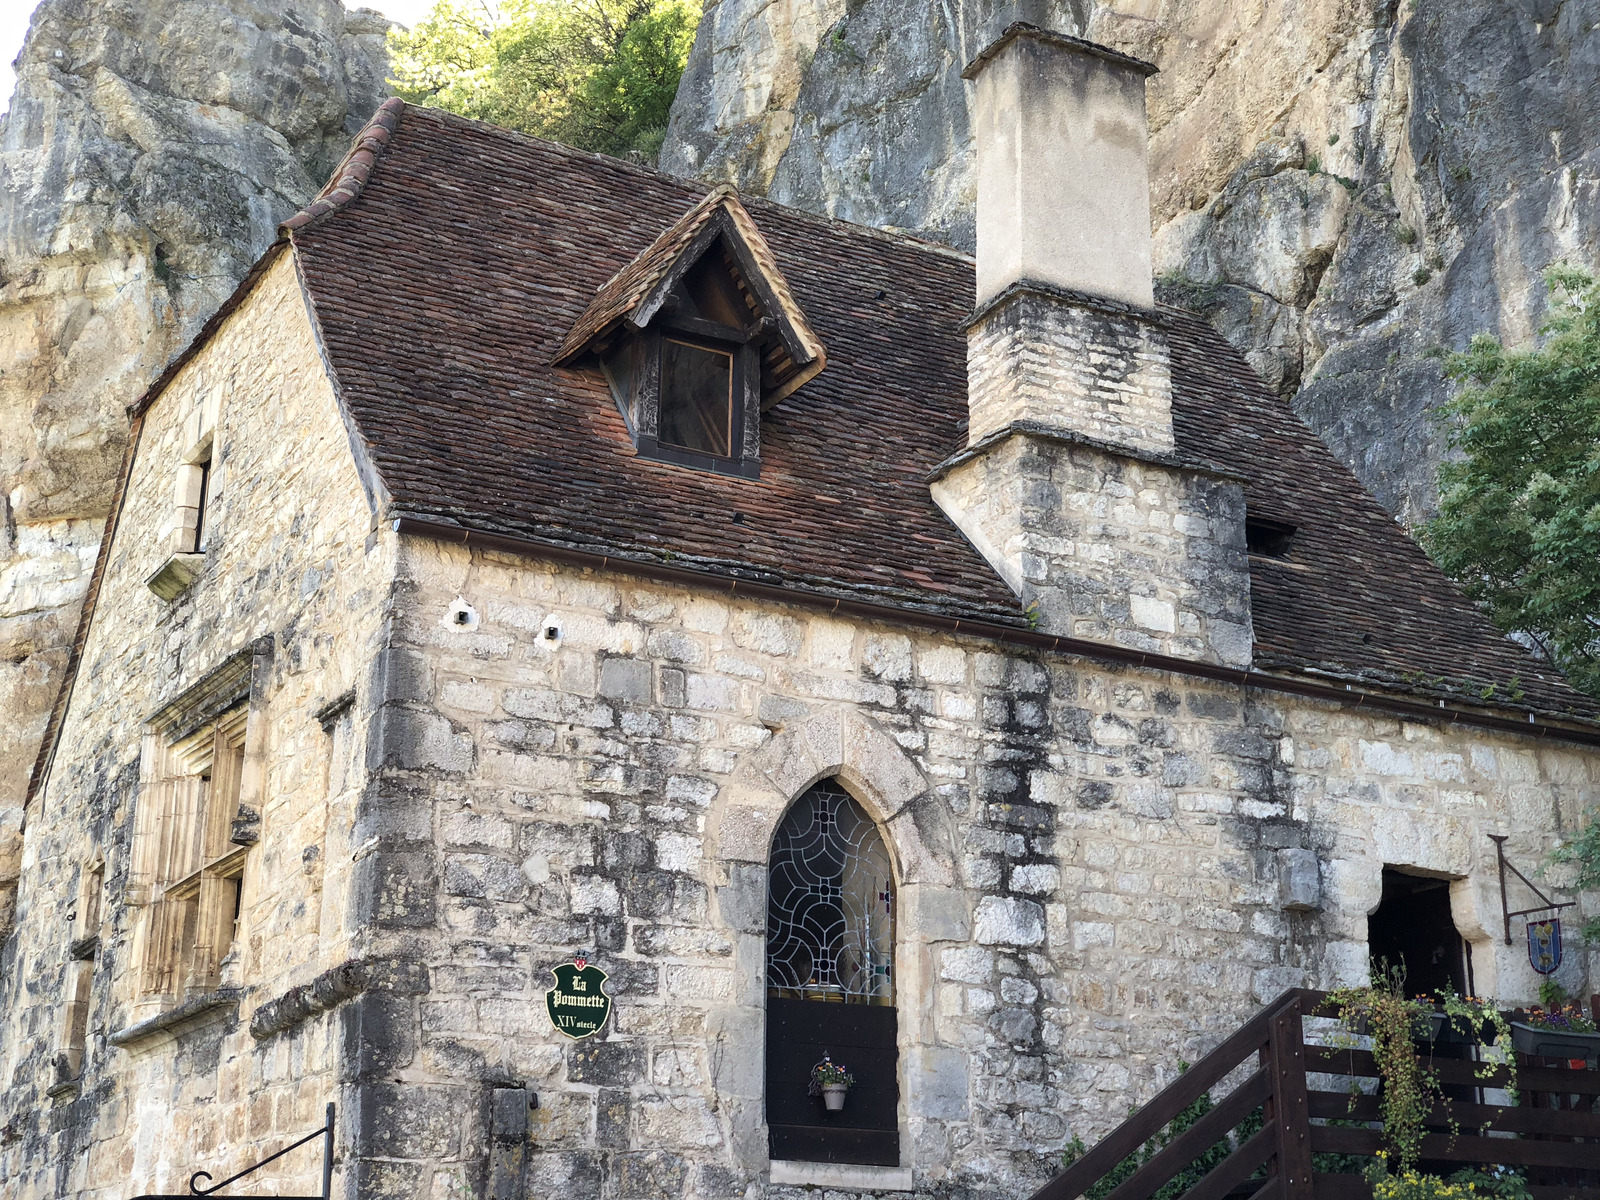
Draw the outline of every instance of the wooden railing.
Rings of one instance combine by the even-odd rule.
[[[1032,1200],[1077,1200],[1116,1172],[1131,1155],[1146,1158],[1102,1200],[1150,1200],[1219,1144],[1228,1151],[1216,1165],[1169,1200],[1371,1200],[1366,1178],[1330,1155],[1376,1156],[1383,1138],[1378,1096],[1351,1096],[1351,1083],[1378,1078],[1371,1053],[1305,1044],[1303,1017],[1329,1014],[1324,993],[1292,988],[1245,1023],[1240,1029],[1036,1193]],[[1512,1107],[1489,1104],[1483,1090],[1507,1087],[1510,1071],[1466,1060],[1431,1057],[1429,1064],[1451,1098],[1436,1105],[1420,1150],[1423,1170],[1446,1174],[1467,1167],[1511,1166],[1523,1172],[1534,1200],[1600,1200],[1600,1070],[1573,1070],[1564,1062],[1520,1056],[1515,1081],[1521,1103]],[[1244,1077],[1187,1128],[1156,1149],[1172,1121],[1225,1080]],[[1332,1082],[1336,1090],[1310,1090],[1307,1072],[1317,1084]]]

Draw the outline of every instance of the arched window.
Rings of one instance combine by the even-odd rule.
[[[899,1165],[897,1037],[894,963],[895,885],[888,851],[876,824],[834,779],[813,786],[790,806],[774,837],[769,866],[767,938],[767,1111],[771,1154],[773,1159]],[[809,1086],[813,1067],[825,1058],[846,1067],[855,1080],[840,1111],[830,1111]]]

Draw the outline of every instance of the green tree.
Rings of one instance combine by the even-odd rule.
[[[669,111],[698,23],[701,6],[695,0],[439,0],[426,18],[409,31],[395,30],[389,34],[394,87],[402,97],[592,151],[653,157],[664,138]]]
[[[1508,352],[1493,336],[1477,335],[1466,352],[1449,357],[1445,373],[1462,387],[1443,412],[1456,458],[1440,467],[1440,514],[1421,530],[1425,547],[1504,630],[1531,638],[1582,690],[1600,696],[1600,283],[1580,269],[1559,266],[1547,274],[1553,304],[1538,347]]]
[[[1443,412],[1451,425],[1450,444],[1461,456],[1440,468],[1441,513],[1421,531],[1428,551],[1505,630],[1532,638],[1580,689],[1600,696],[1600,282],[1583,270],[1562,266],[1547,273],[1553,304],[1538,347],[1511,353],[1486,334],[1474,338],[1468,351],[1448,359],[1446,373],[1463,387]],[[1600,888],[1600,809],[1590,813],[1582,831],[1551,857],[1577,867],[1575,888]],[[1583,931],[1586,940],[1600,941],[1600,919],[1591,919]]]

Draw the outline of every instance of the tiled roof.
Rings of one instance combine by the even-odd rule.
[[[1014,595],[930,500],[926,474],[965,442],[966,341],[962,329],[975,290],[973,260],[941,247],[752,200],[745,203],[828,355],[828,368],[763,417],[761,479],[752,481],[639,459],[599,374],[549,365],[598,290],[707,195],[693,184],[426,109],[406,108],[358,196],[292,233],[341,391],[400,512],[569,547],[701,569],[799,590],[1026,628]],[[1205,322],[1167,309],[1173,347],[1175,425],[1181,453],[1244,475],[1250,510],[1299,526],[1290,560],[1251,559],[1258,665],[1267,670],[1380,683],[1392,690],[1469,699],[1496,685],[1486,704],[1593,715],[1598,707],[1493,628],[1452,586],[1352,476]]]

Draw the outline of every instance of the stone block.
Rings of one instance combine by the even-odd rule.
[[[612,1174],[617,1200],[655,1200],[686,1195],[686,1185],[688,1181],[688,1165],[682,1155],[656,1149],[617,1155],[613,1160]]]
[[[652,670],[649,662],[634,659],[607,657],[601,663],[598,692],[604,698],[632,703],[649,703],[652,697]]]
[[[716,889],[718,910],[723,923],[732,930],[750,933],[764,933],[766,925],[767,887],[768,872],[764,865],[737,863],[730,866],[727,885]]]
[[[909,1111],[915,1117],[953,1121],[966,1121],[970,1114],[970,1090],[969,1061],[967,1054],[957,1049],[935,1046],[924,1046],[910,1053],[906,1060],[906,1092]]]
[[[567,1051],[567,1077],[569,1081],[611,1088],[627,1089],[645,1080],[645,1049],[642,1043],[635,1041],[600,1041],[590,1038],[573,1044]]]
[[[586,914],[608,916],[620,915],[622,911],[622,902],[616,882],[600,876],[590,875],[577,875],[572,878],[570,896],[571,909],[574,914]]]
[[[697,1096],[644,1097],[639,1101],[640,1137],[646,1144],[675,1146],[686,1148],[714,1148],[723,1144],[721,1127],[706,1100]]]
[[[1322,893],[1318,858],[1314,851],[1298,848],[1285,848],[1277,851],[1279,905],[1283,910],[1302,912],[1319,910],[1322,905]]]
[[[367,1083],[358,1092],[358,1141],[366,1154],[397,1159],[454,1158],[461,1152],[461,1132],[466,1128],[468,1111],[476,1107],[476,1098],[468,1088],[450,1086],[394,1083],[379,1080]]]
[[[1044,911],[1041,906],[1031,901],[992,895],[979,899],[974,916],[974,938],[982,945],[1034,946],[1043,943],[1045,935]]]
[[[463,774],[471,770],[475,758],[471,735],[458,733],[450,721],[436,713],[387,705],[379,713],[368,754],[373,766],[436,771],[453,774]]]

